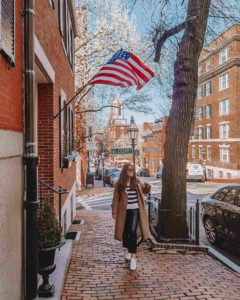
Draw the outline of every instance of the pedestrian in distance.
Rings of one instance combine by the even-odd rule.
[[[127,164],[123,166],[118,182],[115,184],[112,206],[112,217],[115,221],[115,227],[114,238],[122,242],[124,248],[128,248],[125,257],[126,260],[130,261],[130,270],[136,270],[137,266],[137,261],[136,257],[137,251],[137,234],[143,237],[144,240],[153,240],[149,228],[147,209],[144,199],[144,194],[150,193],[151,187],[148,183],[141,183],[140,179],[136,177],[134,166],[131,164]]]

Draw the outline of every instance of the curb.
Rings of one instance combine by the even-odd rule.
[[[218,260],[223,264],[235,272],[239,274],[240,274],[240,266],[239,266],[229,259],[216,250],[211,247],[208,247],[208,254],[212,257]]]
[[[152,251],[164,253],[183,253],[181,254],[190,253],[197,253],[199,252],[208,253],[209,249],[207,246],[199,245],[178,244],[159,243],[154,243],[152,247]]]

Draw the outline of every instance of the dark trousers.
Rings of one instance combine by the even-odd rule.
[[[129,253],[136,253],[137,251],[137,235],[136,230],[137,232],[137,227],[139,219],[139,209],[130,209],[126,211],[125,226],[124,225],[123,240],[123,247],[127,248]]]

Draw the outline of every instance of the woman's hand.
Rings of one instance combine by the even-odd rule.
[[[116,213],[112,213],[112,217],[115,221],[116,217]]]

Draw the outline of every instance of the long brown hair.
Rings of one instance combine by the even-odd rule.
[[[119,192],[121,192],[125,190],[127,185],[128,178],[127,174],[127,170],[130,166],[134,169],[134,173],[133,177],[130,177],[130,187],[131,189],[135,189],[136,187],[137,178],[136,177],[135,170],[134,166],[130,163],[128,163],[124,165],[120,174],[118,182],[118,188]]]

